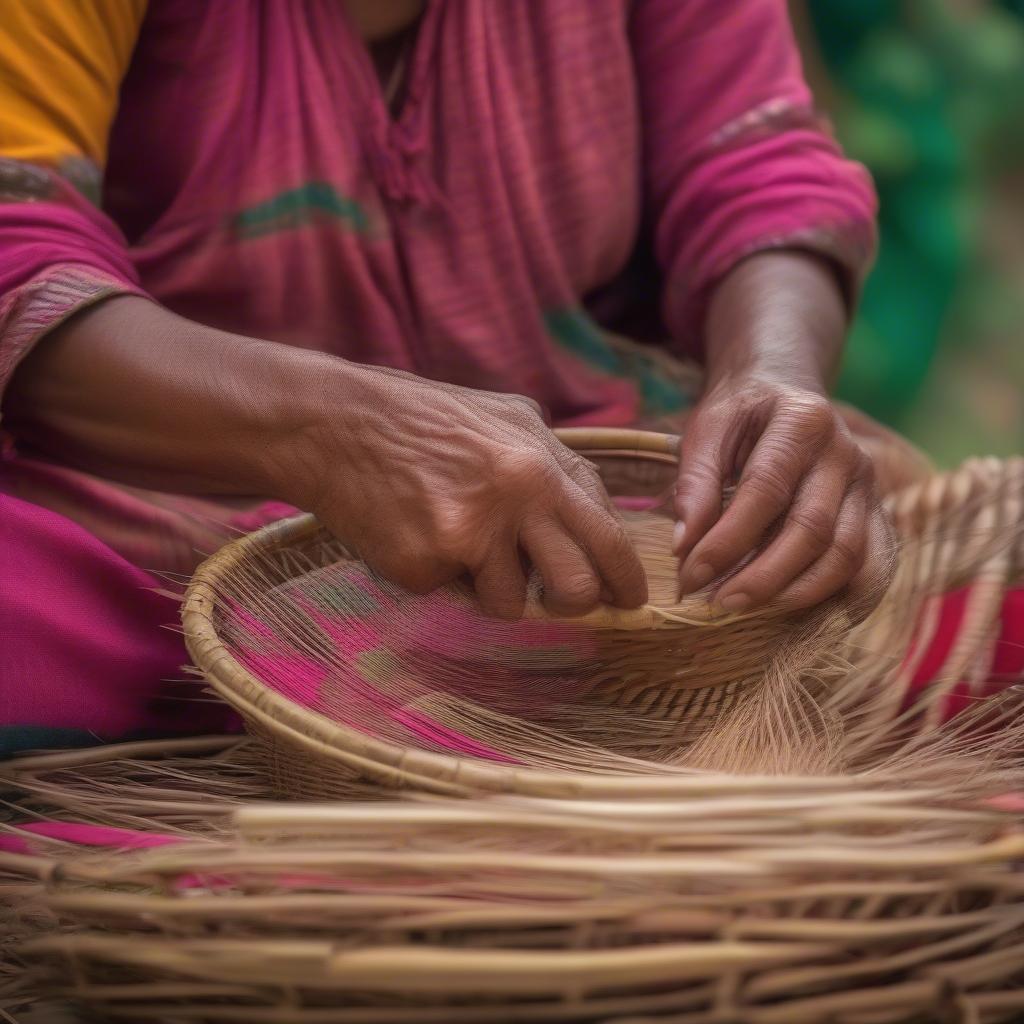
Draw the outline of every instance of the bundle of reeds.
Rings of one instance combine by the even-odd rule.
[[[517,796],[313,804],[260,802],[270,783],[254,753],[234,739],[145,745],[16,761],[3,773],[14,819],[0,833],[9,852],[0,856],[7,936],[17,938],[7,990],[9,1012],[31,993],[68,1001],[100,1020],[377,1024],[437,1022],[744,1022],[768,1024],[1013,1020],[1024,1012],[1024,833],[1020,801],[992,795],[1011,779],[973,770],[956,775],[886,771],[816,778],[749,777],[700,772],[678,780],[670,796],[564,800]]]

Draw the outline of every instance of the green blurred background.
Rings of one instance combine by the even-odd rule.
[[[910,436],[944,466],[971,455],[1024,453],[1024,0],[791,0],[792,11],[812,88],[849,154],[867,165],[875,177],[881,204],[879,257],[864,292],[841,377],[840,395]]]

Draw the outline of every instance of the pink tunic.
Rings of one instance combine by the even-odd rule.
[[[0,159],[0,387],[35,341],[82,305],[116,293],[147,294],[178,313],[213,326],[490,390],[529,394],[545,406],[556,424],[623,424],[678,412],[690,401],[652,362],[623,359],[605,330],[657,319],[657,340],[699,358],[701,311],[710,287],[744,254],[781,245],[812,248],[833,258],[853,295],[872,248],[874,197],[866,172],[845,160],[814,116],[781,0],[432,0],[409,58],[405,96],[397,119],[389,115],[372,61],[337,0],[149,0],[113,122],[99,208],[80,190],[91,175],[84,159],[53,168]],[[262,522],[280,508],[235,513],[204,502],[121,487],[36,458],[8,437],[0,474],[0,566],[37,564],[38,598],[0,607],[0,626],[17,651],[0,684],[0,723],[92,729],[105,737],[167,722],[152,698],[186,655],[155,628],[176,618],[170,599],[127,599],[154,578],[139,569],[185,572],[229,530]],[[63,576],[52,552],[71,551]],[[99,630],[102,645],[81,640]]]

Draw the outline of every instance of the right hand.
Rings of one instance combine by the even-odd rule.
[[[646,576],[632,543],[593,466],[556,439],[531,400],[432,382],[403,372],[348,364],[350,376],[342,403],[334,390],[281,463],[300,488],[291,501],[311,511],[377,572],[410,590],[422,594],[466,574],[472,577],[482,609],[490,615],[513,619],[523,612],[530,565],[542,576],[544,606],[556,614],[583,615],[603,599],[622,607],[637,607],[647,599]]]

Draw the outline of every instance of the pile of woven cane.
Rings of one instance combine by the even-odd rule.
[[[1024,719],[1020,687],[1006,688],[940,727],[941,705],[963,681],[978,683],[1007,590],[1024,582],[1024,462],[977,461],[889,496],[889,512],[903,543],[881,607],[858,625],[833,606],[799,619],[715,620],[699,604],[660,603],[625,618],[610,611],[570,627],[539,612],[500,635],[476,619],[466,593],[452,589],[447,612],[392,593],[307,518],[278,525],[229,545],[195,575],[183,616],[191,653],[211,688],[243,713],[251,737],[192,739],[31,756],[0,766],[7,818],[0,826],[0,1007],[13,1017],[38,999],[107,1020],[374,1024],[559,1022],[758,1024],[1010,1021],[1024,1016]],[[923,702],[906,701],[942,594],[960,593],[963,628],[943,658],[949,683]],[[512,692],[491,706],[486,667],[498,665]],[[423,638],[426,623],[473,637],[470,645]],[[607,439],[581,448],[595,462],[624,450]],[[420,627],[380,631],[381,610]],[[679,648],[670,663],[649,656],[661,641]],[[539,679],[559,700],[530,700]],[[278,670],[303,651],[303,673]]]

